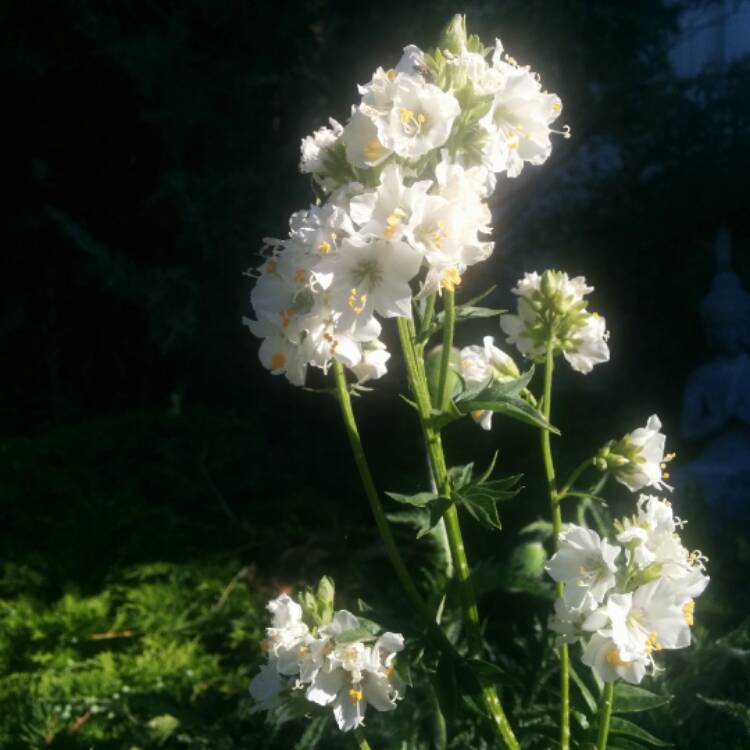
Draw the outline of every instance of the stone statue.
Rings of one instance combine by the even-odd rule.
[[[701,314],[706,337],[715,353],[715,357],[691,373],[686,386],[682,419],[682,435],[686,441],[698,443],[701,447],[696,459],[683,467],[676,478],[681,488],[696,487],[718,520],[735,520],[750,521],[750,355],[750,294],[743,289],[740,277],[731,270],[731,235],[726,227],[722,227],[717,235],[716,250],[718,268],[710,290],[702,303]]]

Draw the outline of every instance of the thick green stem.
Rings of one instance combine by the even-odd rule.
[[[453,343],[453,334],[455,322],[455,302],[453,290],[445,289],[443,295],[444,313],[443,330],[442,351],[440,365],[436,407],[440,409],[446,409],[448,405],[447,381]]]
[[[399,318],[397,323],[409,380],[418,409],[423,434],[438,492],[450,497],[451,489],[440,433],[431,424],[431,402],[422,360],[417,354],[413,321]],[[477,655],[481,650],[481,633],[478,609],[471,582],[469,566],[465,551],[457,510],[452,504],[443,517],[454,564],[457,581],[465,617],[470,652]],[[521,750],[517,741],[497,695],[495,687],[484,683],[479,679],[485,705],[493,721],[493,727],[510,750]],[[438,396],[442,397],[444,389],[438,389]]]
[[[360,728],[355,728],[353,731],[353,736],[357,744],[358,750],[373,750],[364,735],[364,734]]]
[[[554,547],[557,551],[562,522],[560,507],[550,443],[550,430],[541,429],[541,446],[548,488],[553,529]],[[560,663],[561,714],[560,722],[560,742],[561,750],[568,750],[570,746],[569,699],[569,657],[567,643],[559,647]],[[542,409],[545,420],[549,423],[551,410],[551,389],[554,364],[552,345],[550,341],[547,348],[545,368],[544,391]],[[558,581],[556,588],[558,598],[563,596],[563,584]]]
[[[436,293],[432,293],[427,298],[423,315],[420,324],[420,333],[426,335],[426,333],[430,328],[433,323],[436,300]],[[425,340],[420,346],[422,350],[426,342]]]
[[[596,746],[597,750],[606,750],[610,725],[610,721],[613,704],[614,682],[607,682],[605,685],[602,695],[602,700],[599,711],[599,726],[597,744]]]

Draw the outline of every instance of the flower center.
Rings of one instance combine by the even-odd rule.
[[[351,704],[355,705],[363,699],[363,693],[361,689],[350,688],[348,692],[349,699]]]
[[[363,152],[366,161],[375,162],[382,156],[383,151],[383,147],[377,137],[372,137],[366,144]]]
[[[420,135],[427,123],[427,116],[421,112],[415,112],[407,108],[402,107],[400,111],[400,120],[404,131],[406,135],[413,136]]]
[[[271,359],[271,369],[275,370],[283,368],[286,363],[286,356],[282,353],[278,352],[274,353]]]
[[[633,661],[626,661],[622,660],[619,649],[614,647],[608,651],[606,658],[607,662],[614,667],[625,667],[630,665]]]

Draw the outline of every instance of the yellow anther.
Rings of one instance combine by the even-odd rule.
[[[670,477],[670,473],[665,471],[663,472],[662,473],[662,478],[665,479],[669,479]]]
[[[286,363],[286,356],[282,353],[278,352],[274,353],[271,359],[271,369],[275,370],[280,369],[284,367]]]
[[[358,315],[362,312],[366,303],[368,298],[366,294],[358,294],[357,290],[356,288],[352,288],[349,295],[348,302],[349,307]]]
[[[352,704],[355,704],[362,700],[363,696],[363,693],[360,689],[350,688],[348,692],[349,699]]]
[[[418,113],[416,117],[416,119],[419,125],[423,125],[426,121],[427,120],[426,116],[422,113]]]
[[[397,74],[395,69],[389,69],[386,73],[387,78],[392,82],[395,78]]]
[[[386,218],[386,227],[384,230],[384,237],[390,240],[393,236],[397,227],[407,215],[402,209],[397,208]]]
[[[449,268],[443,275],[440,282],[441,287],[449,291],[454,291],[456,286],[460,284],[462,279],[456,268]]]
[[[512,140],[507,143],[507,148],[510,150],[514,150],[518,149],[519,145],[519,142],[517,138]]]
[[[551,108],[553,113],[559,113],[561,110],[562,106],[560,101],[558,100],[557,100],[552,103],[552,107]]]
[[[394,673],[394,668],[390,667],[384,670],[385,675],[388,680],[390,681]]]
[[[377,137],[372,137],[367,143],[363,152],[366,161],[375,162],[381,158],[383,151],[383,146],[380,142]]]
[[[326,254],[330,252],[331,248],[331,244],[323,239],[317,246],[318,252],[322,254]]]
[[[659,644],[657,638],[658,638],[657,633],[654,631],[650,633],[649,637],[646,642],[645,646],[647,653],[651,653],[653,651],[660,651],[662,648],[661,644]]]
[[[481,410],[474,410],[470,413],[474,419],[479,419],[483,416],[483,411]]]
[[[607,654],[606,659],[609,664],[615,667],[624,667],[629,665],[633,662],[622,660],[619,650],[616,648],[611,648]]]
[[[303,269],[297,269],[294,274],[293,279],[296,284],[302,284],[306,282],[307,278],[307,272]]]
[[[410,110],[406,108],[401,108],[400,113],[400,117],[402,124],[406,125],[409,124],[414,117],[414,113]]]
[[[685,604],[682,609],[684,619],[687,625],[691,627],[694,625],[694,615],[695,603],[693,599],[689,599]]]
[[[310,652],[310,648],[306,645],[303,644],[298,647],[298,653],[300,656],[304,656]]]

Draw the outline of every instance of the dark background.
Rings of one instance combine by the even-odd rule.
[[[695,451],[679,434],[683,387],[690,370],[713,356],[702,331],[699,309],[716,267],[713,244],[721,225],[731,231],[734,269],[750,283],[748,188],[750,180],[750,59],[737,42],[748,39],[745,3],[650,0],[611,2],[520,0],[466,3],[254,2],[31,1],[0,4],[3,114],[0,120],[6,181],[0,236],[6,259],[0,309],[0,426],[2,558],[39,574],[39,606],[72,589],[92,592],[135,562],[203,560],[231,552],[255,573],[250,585],[265,591],[332,572],[361,594],[368,562],[386,571],[357,483],[334,402],[270,376],[257,361],[258,342],[242,327],[252,281],[241,274],[256,263],[263,236],[285,236],[289,214],[311,201],[310,182],[297,171],[300,139],[333,116],[342,121],[376,66],[392,66],[407,42],[429,49],[452,14],[461,11],[487,44],[498,35],[511,55],[540,73],[544,87],[560,95],[573,138],[556,138],[550,161],[500,185],[492,201],[497,246],[492,259],[466,273],[463,299],[496,283],[493,304],[512,305],[508,290],[523,272],[553,267],[584,275],[596,288],[591,305],[608,318],[612,361],[585,377],[560,368],[553,417],[565,435],[559,462],[567,469],[606,440],[639,426],[655,411],[663,418],[670,448],[687,461]],[[383,489],[406,491],[424,487],[424,464],[413,414],[396,396],[405,390],[393,331],[385,333],[394,355],[390,374],[356,404],[371,459]],[[502,472],[540,473],[535,434],[501,421],[489,436],[467,422],[449,429],[450,462],[486,461],[498,446]],[[688,542],[718,554],[711,589],[730,592],[739,582],[746,594],[730,601],[717,594],[708,610],[717,634],[739,625],[747,614],[745,564],[721,550],[737,529],[704,540],[701,502],[695,501]],[[524,503],[508,511],[511,531],[545,513],[540,483],[529,477]],[[476,556],[510,554],[515,532],[492,538],[470,527]],[[460,346],[500,331],[488,322],[458,331]],[[6,577],[5,596],[18,596],[18,585]]]

